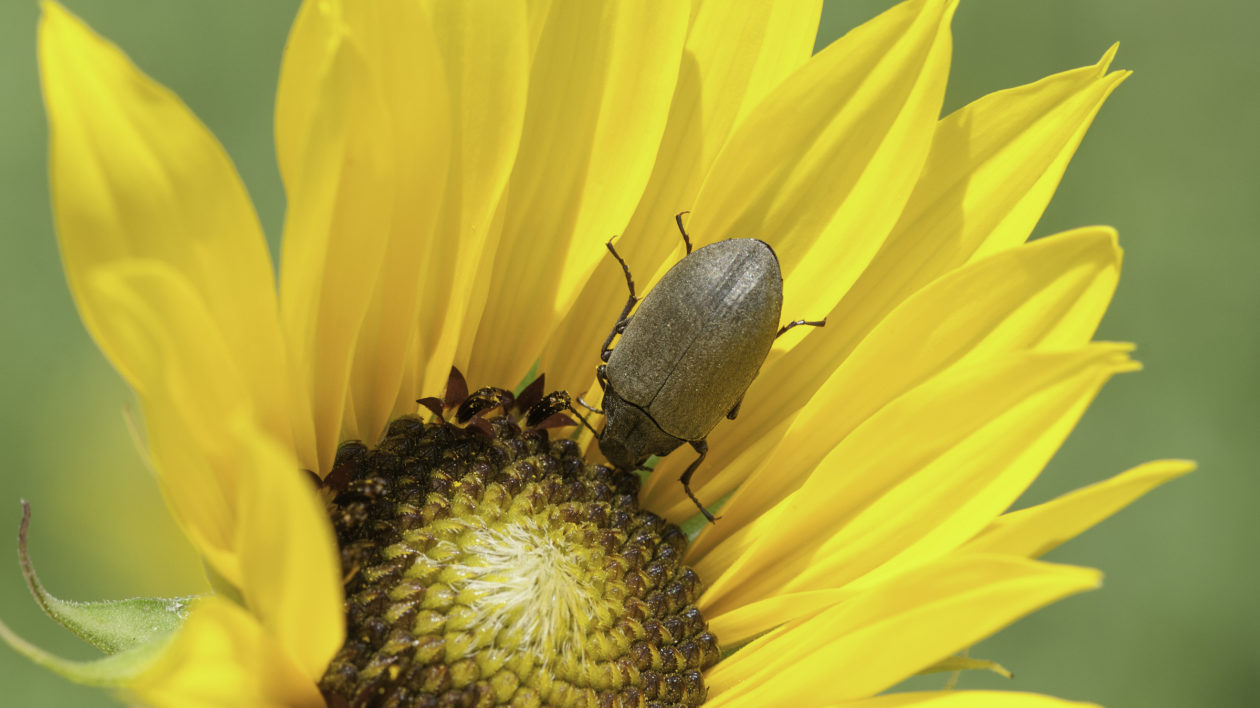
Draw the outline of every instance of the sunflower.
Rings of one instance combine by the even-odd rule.
[[[24,570],[42,607],[109,655],[95,662],[66,662],[0,630],[22,654],[71,678],[153,705],[684,705],[1041,706],[1067,703],[1033,694],[958,691],[885,693],[914,673],[1000,666],[963,655],[968,646],[1038,607],[1099,584],[1097,571],[1034,560],[1192,465],[1155,461],[1042,505],[1009,512],[1111,375],[1136,369],[1127,344],[1090,341],[1118,280],[1120,253],[1113,230],[1095,226],[1026,241],[1093,117],[1126,72],[1108,72],[1115,48],[1094,64],[984,97],[941,119],[955,0],[908,0],[810,55],[822,3],[466,2],[462,0],[322,1],[303,4],[287,42],[277,96],[275,141],[288,203],[278,279],[248,194],[221,146],[185,105],[59,5],[45,4],[38,49],[50,127],[53,206],[67,278],[86,327],[141,401],[147,457],[174,516],[203,557],[215,592],[192,598],[66,604],[42,589],[22,548]],[[827,321],[779,336],[733,420],[716,427],[691,489],[722,517],[706,524],[676,478],[695,456],[667,455],[646,478],[604,465],[591,430],[576,426],[565,391],[597,399],[596,355],[626,297],[621,265],[603,249],[608,237],[642,284],[654,284],[685,252],[671,220],[681,212],[698,246],[734,237],[761,237],[778,253],[785,314]]]

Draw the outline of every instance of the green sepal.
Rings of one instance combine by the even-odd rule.
[[[28,587],[36,601],[46,614],[77,636],[108,654],[117,655],[131,650],[164,642],[181,624],[195,596],[168,598],[139,598],[83,602],[62,600],[50,594],[38,579],[27,551],[27,533],[30,517],[30,505],[23,499],[23,514],[19,535],[19,558]],[[28,651],[13,641],[25,643],[5,628],[4,638],[19,651],[34,659]]]
[[[17,635],[4,623],[0,621],[0,636],[9,646],[35,663],[52,671],[71,681],[83,685],[112,688],[124,687],[149,667],[158,656],[165,650],[170,638],[169,636],[110,655],[93,660],[81,661],[70,660],[55,656],[31,644]]]
[[[1006,678],[1013,678],[1013,674],[1008,670],[995,662],[958,655],[947,657],[919,671],[919,675],[944,672],[958,672],[966,670],[986,670]]]

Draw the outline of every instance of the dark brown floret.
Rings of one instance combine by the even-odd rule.
[[[546,430],[518,426],[513,417],[483,417],[501,411],[547,419],[564,398],[523,390],[524,406],[504,390],[484,389],[453,403],[450,389],[441,407],[458,408],[465,427],[407,417],[394,420],[375,449],[356,442],[343,443],[324,485],[330,515],[340,547],[346,598],[347,639],[319,684],[332,706],[485,706],[508,705],[695,706],[706,698],[701,672],[719,659],[719,648],[694,604],[702,588],[698,576],[680,562],[687,541],[678,528],[637,507],[638,477],[583,461],[580,447],[571,440],[551,440]],[[447,562],[476,563],[475,549],[458,545],[470,535],[523,529],[541,530],[569,559],[591,559],[594,566],[581,569],[600,608],[610,608],[606,619],[591,621],[584,636],[560,644],[561,655],[538,656],[538,642],[513,645],[531,634],[500,618],[503,628],[479,620],[476,591]]]

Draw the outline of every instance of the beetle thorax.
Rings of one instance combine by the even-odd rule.
[[[677,448],[683,441],[662,431],[653,419],[640,408],[622,399],[610,386],[604,395],[603,402],[607,422],[600,438],[600,449],[608,460],[621,469],[631,470],[636,468],[653,455],[665,455]]]

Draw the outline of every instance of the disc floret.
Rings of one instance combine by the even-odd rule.
[[[582,461],[580,447],[571,440],[551,440],[545,430],[523,429],[510,416],[478,417],[467,426],[408,417],[395,421],[375,450],[358,443],[344,443],[325,485],[341,550],[346,589],[347,640],[320,683],[327,697],[354,705],[698,705],[706,695],[700,672],[718,660],[717,643],[694,604],[700,590],[699,578],[680,561],[686,540],[678,528],[637,507],[637,477]]]

